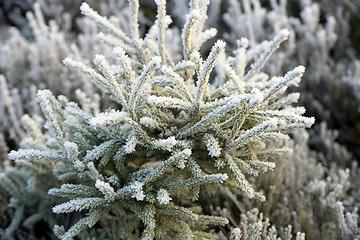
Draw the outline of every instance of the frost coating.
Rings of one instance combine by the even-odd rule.
[[[174,136],[170,137],[166,139],[160,139],[154,142],[154,146],[156,146],[156,147],[168,150],[172,150],[170,149],[177,144],[177,142]]]
[[[157,199],[160,204],[168,204],[172,199],[169,195],[169,193],[164,189],[160,189],[157,194]]]
[[[144,193],[142,188],[144,184],[140,182],[136,181],[129,187],[132,189],[133,193],[131,197],[134,198],[136,198],[137,201],[143,201],[145,197]]]
[[[109,185],[111,184],[102,181],[98,179],[97,181],[96,179],[95,187],[99,189],[105,196],[107,200],[112,201],[114,200],[115,194],[114,189]]]
[[[209,152],[209,155],[213,157],[219,157],[221,153],[222,148],[219,146],[219,142],[211,135],[210,134],[206,134],[204,137],[206,146]]]
[[[113,109],[109,112],[101,113],[90,120],[90,124],[95,127],[107,125],[117,123],[125,120],[128,116],[127,112],[117,111]]]

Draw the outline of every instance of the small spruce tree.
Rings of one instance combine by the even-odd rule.
[[[298,66],[281,77],[270,77],[260,70],[279,45],[288,38],[289,31],[283,30],[269,42],[264,52],[249,66],[247,51],[249,41],[242,38],[233,56],[225,56],[225,42],[220,40],[215,43],[207,57],[203,58],[199,52],[203,43],[217,34],[215,29],[203,30],[209,0],[194,0],[190,2],[190,10],[180,37],[176,28],[169,28],[172,19],[166,13],[166,0],[156,0],[157,8],[156,21],[143,38],[139,34],[138,17],[139,1],[129,0],[131,36],[127,35],[106,18],[99,15],[84,2],[81,7],[82,13],[98,24],[105,31],[99,35],[101,40],[114,47],[115,61],[111,62],[102,55],[96,55],[93,61],[98,70],[66,57],[64,64],[87,74],[90,81],[100,89],[104,98],[111,98],[116,106],[101,113],[97,98],[78,91],[78,96],[82,96],[81,106],[62,96],[55,98],[49,90],[40,90],[36,97],[46,118],[45,133],[28,115],[23,118],[27,133],[23,149],[10,152],[9,157],[16,162],[17,167],[8,167],[1,176],[1,183],[12,196],[12,205],[17,209],[12,223],[8,229],[10,235],[21,223],[30,226],[40,220],[44,220],[54,227],[55,236],[63,240],[71,239],[85,230],[98,224],[102,226],[96,233],[89,231],[89,236],[96,235],[116,239],[217,239],[209,230],[209,225],[225,225],[229,220],[222,217],[203,215],[196,203],[200,191],[209,190],[212,184],[222,184],[234,193],[264,201],[264,195],[254,190],[246,178],[246,174],[256,176],[275,167],[274,163],[265,160],[269,157],[287,149],[270,149],[267,143],[287,139],[287,134],[297,129],[311,126],[315,119],[302,116],[305,108],[291,106],[299,99],[299,94],[284,95],[287,87],[298,83],[304,72],[304,67]],[[81,213],[73,216],[78,221],[65,228],[66,221],[49,212],[57,214]],[[233,239],[239,239],[241,232],[235,228],[231,235]],[[26,216],[25,210],[30,207],[35,209],[31,216]]]

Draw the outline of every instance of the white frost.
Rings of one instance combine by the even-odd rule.
[[[157,199],[160,204],[168,204],[172,199],[169,195],[168,191],[164,189],[160,189],[157,194]]]

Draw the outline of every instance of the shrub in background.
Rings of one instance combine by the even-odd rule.
[[[278,74],[300,63],[305,66],[307,70],[303,80],[300,85],[301,98],[300,103],[306,107],[309,115],[314,116],[319,123],[325,121],[330,129],[338,129],[339,135],[337,140],[347,147],[349,151],[353,152],[356,158],[359,158],[358,144],[360,130],[358,123],[360,106],[358,92],[350,89],[358,89],[359,75],[355,73],[359,72],[359,56],[356,52],[356,44],[349,44],[356,41],[356,29],[351,29],[354,13],[358,8],[358,4],[350,1],[343,1],[339,7],[330,8],[334,1],[319,1],[322,5],[310,0],[301,0],[292,2],[284,1],[269,1],[270,7],[266,8],[259,0],[250,1],[246,0],[239,1],[231,0],[227,11],[224,15],[224,19],[230,29],[229,34],[224,35],[231,43],[235,43],[236,39],[246,36],[250,38],[250,46],[266,40],[266,36],[274,34],[281,28],[287,28],[292,34],[289,40],[289,44],[272,59],[274,62],[269,63],[266,71],[272,74]],[[300,7],[300,12],[289,13],[288,8],[292,9]],[[235,24],[242,21],[247,24]]]

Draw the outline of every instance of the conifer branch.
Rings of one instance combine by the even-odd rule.
[[[200,73],[199,78],[196,85],[197,85],[197,89],[194,101],[194,108],[197,109],[200,107],[200,104],[205,93],[207,91],[209,78],[210,74],[216,63],[218,57],[221,52],[224,51],[225,46],[225,42],[218,40],[220,41],[216,42],[212,48],[210,53],[205,63],[204,64],[203,68]]]
[[[136,119],[135,109],[137,102],[142,90],[142,88],[146,82],[150,77],[152,75],[156,68],[158,68],[160,63],[161,63],[161,58],[159,57],[153,57],[152,59],[144,69],[140,76],[136,79],[135,83],[129,98],[129,106],[128,108],[130,113],[132,117]]]
[[[278,48],[281,43],[287,39],[289,35],[289,31],[286,29],[284,29],[277,35],[275,37],[268,47],[261,55],[256,61],[253,65],[251,69],[244,77],[244,81],[246,82],[250,80],[255,74],[259,72],[266,62],[270,57],[274,51]]]
[[[112,24],[107,18],[100,16],[97,12],[90,8],[88,4],[84,2],[81,6],[80,9],[82,14],[83,14],[91,19],[100,26],[107,30],[107,31],[120,39],[126,44],[131,45],[131,39],[127,37],[125,33]]]

